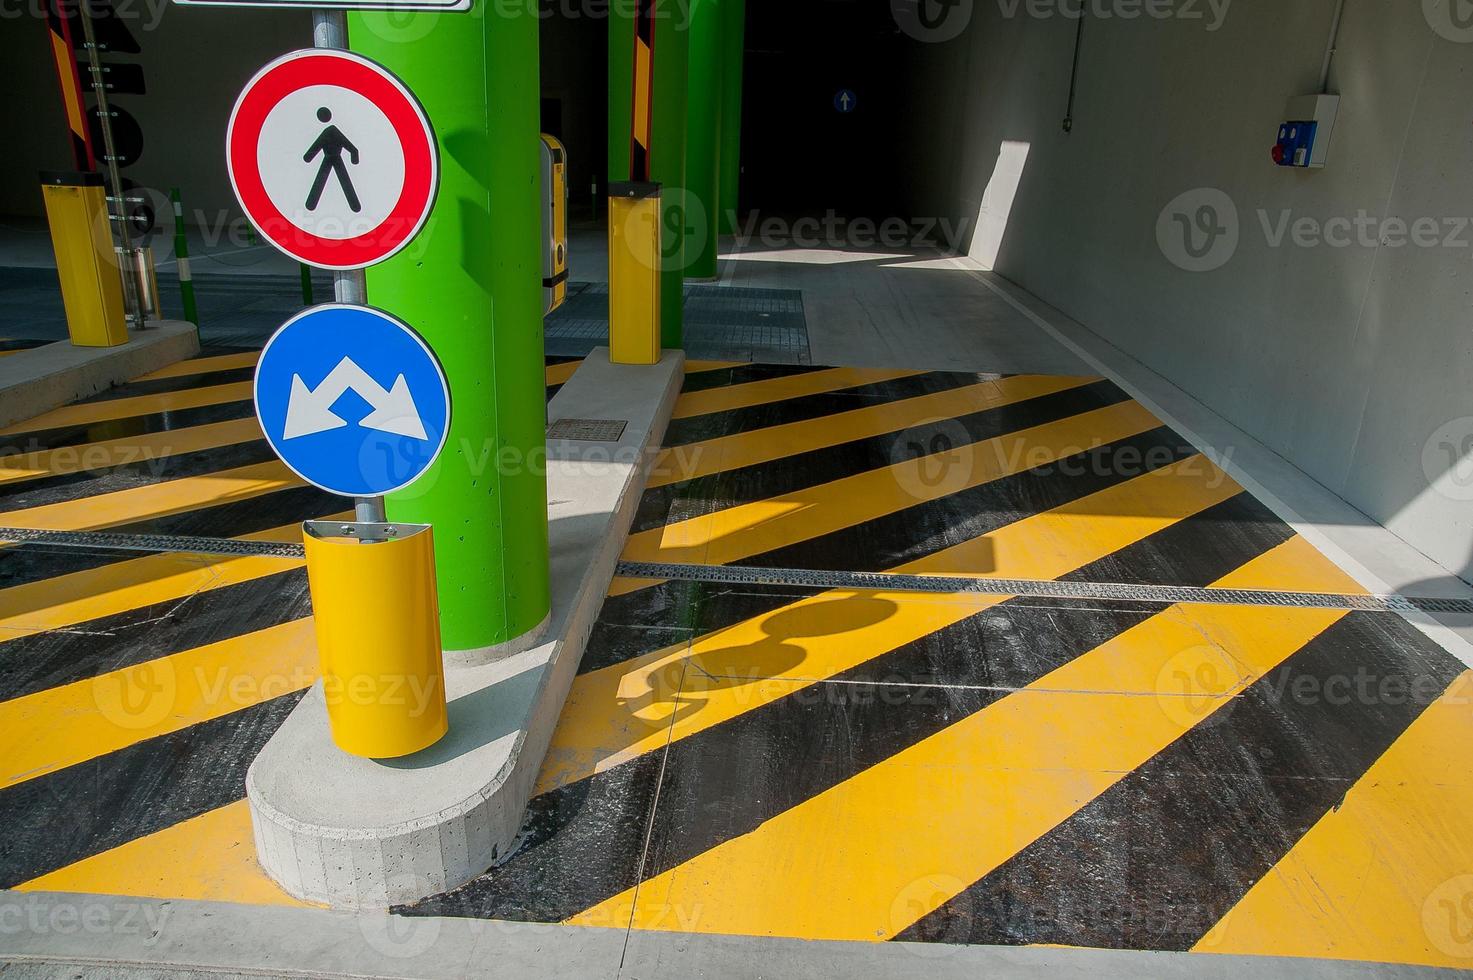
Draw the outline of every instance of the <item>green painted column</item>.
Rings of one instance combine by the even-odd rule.
[[[685,239],[685,276],[690,279],[710,280],[717,278],[718,264],[717,236],[720,207],[719,197],[724,64],[723,35],[726,0],[692,0],[689,7],[690,26],[688,87],[686,184],[688,220]]]
[[[746,0],[721,0],[723,15],[723,66],[719,177],[719,230],[722,235],[735,235],[738,220],[745,41]]]
[[[546,621],[550,608],[545,450],[545,371],[543,359],[539,186],[539,26],[534,7],[513,5],[487,15],[489,4],[478,1],[470,13],[357,13],[349,16],[349,46],[394,71],[421,100],[439,140],[441,176],[438,197],[427,226],[405,251],[367,272],[369,302],[401,317],[425,337],[447,371],[452,395],[452,423],[445,451],[436,466],[414,485],[387,500],[387,513],[392,520],[433,524],[444,645],[447,651],[479,652],[522,638]]]
[[[684,238],[691,224],[685,204],[687,73],[689,62],[689,20],[684,9],[689,0],[656,0],[651,163],[650,179],[663,184],[662,208],[661,331],[662,346],[669,349],[683,348]],[[633,107],[635,30],[634,3],[610,3],[609,8],[608,106],[609,112],[608,181],[630,180],[630,145]]]

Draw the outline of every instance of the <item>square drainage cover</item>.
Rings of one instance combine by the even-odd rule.
[[[559,420],[549,427],[547,434],[548,440],[561,440],[614,443],[620,440],[628,424],[625,420],[583,419],[572,418]]]

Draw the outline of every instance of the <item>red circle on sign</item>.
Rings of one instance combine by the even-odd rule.
[[[380,262],[402,250],[424,226],[431,209],[438,186],[438,149],[425,112],[408,88],[381,65],[348,51],[307,49],[288,54],[267,65],[246,85],[232,112],[227,133],[227,163],[233,187],[248,218],[271,244],[302,263],[333,270],[360,269]],[[266,190],[259,166],[258,146],[268,115],[286,97],[304,88],[321,85],[338,86],[358,93],[386,115],[403,149],[404,181],[399,197],[388,216],[372,229],[351,238],[326,238],[298,225],[281,212]]]

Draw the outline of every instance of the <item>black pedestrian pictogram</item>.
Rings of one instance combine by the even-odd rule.
[[[344,150],[348,151],[352,165],[359,165],[359,151],[335,125],[329,125],[322,132],[304,156],[304,162],[309,163],[320,154],[324,157],[305,204],[307,211],[315,211],[320,201],[330,173],[335,171],[348,204],[353,212],[361,212],[361,205],[343,161]],[[317,111],[317,118],[324,123],[330,123],[333,114],[326,106]]]

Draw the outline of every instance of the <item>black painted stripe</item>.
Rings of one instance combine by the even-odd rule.
[[[62,447],[131,437],[218,422],[253,417],[254,407],[248,399],[195,408],[146,414],[79,425],[72,425],[20,432],[0,437],[0,455],[24,454]]]
[[[941,730],[1142,622],[1166,605],[1100,608],[1091,602],[1015,599],[879,656],[821,684],[757,708],[649,754],[534,799],[524,845],[516,857],[454,893],[403,910],[411,914],[560,920],[599,903],[633,885],[648,829],[651,846],[643,872],[649,878],[732,839]],[[1292,532],[1244,493],[1117,552],[1107,570],[1097,562],[1075,573],[1085,579],[1127,566],[1137,580],[1205,586],[1283,542]],[[657,784],[660,803],[649,818]],[[528,892],[536,892],[536,903],[529,909]]]
[[[244,798],[244,781],[248,767],[301,698],[299,691],[51,773],[0,790],[0,887],[11,887]]]
[[[1062,466],[1048,466],[1003,478],[933,500],[927,500],[890,514],[744,559],[741,563],[755,566],[870,571],[890,569],[981,536],[999,528],[1086,497],[1195,455],[1197,449],[1170,430],[1162,427],[1067,458]]]
[[[53,504],[151,485],[171,480],[204,475],[232,468],[273,460],[277,458],[263,438],[180,454],[141,458],[124,464],[50,476],[43,476],[0,486],[0,512]]]
[[[1233,701],[1011,860],[897,936],[899,940],[999,944],[1057,944],[1088,947],[1189,950],[1326,814],[1461,672],[1463,667],[1397,617],[1357,611],[1346,616]]]
[[[725,628],[792,603],[820,590],[791,586],[737,586],[688,582],[664,582],[646,589],[606,599],[578,669],[581,674],[622,663],[675,644]]]
[[[948,447],[990,439],[1062,420],[1129,400],[1125,393],[1110,382],[1100,382],[923,425],[898,427],[895,431],[783,457],[779,460],[732,469],[647,490],[641,500],[632,530],[637,532],[712,511],[712,506],[703,510],[697,502],[711,500],[726,508],[783,495],[915,458],[919,447]]]
[[[305,570],[298,569],[191,595],[84,622],[68,629],[43,632],[0,642],[0,655],[6,668],[0,672],[0,701],[10,700],[310,616],[311,604]]]
[[[101,403],[131,397],[163,394],[254,380],[255,367],[245,367],[211,371],[205,370],[196,373],[146,381],[142,380],[129,382],[93,396],[71,403],[75,405]]]
[[[134,523],[108,530],[123,533],[180,535],[231,538],[323,517],[352,509],[352,503],[312,487],[296,487],[247,499]],[[0,588],[6,588],[139,558],[137,553],[27,544],[0,551]],[[200,555],[199,562],[207,565],[211,559]]]
[[[667,448],[738,433],[754,431],[781,424],[812,420],[866,406],[950,390],[989,380],[996,380],[1001,376],[939,372],[861,384],[833,391],[773,400],[754,405],[671,420],[663,442]]]
[[[688,371],[683,379],[682,394],[777,378],[795,376],[833,369],[823,366],[750,363],[696,372]]]
[[[32,339],[4,339],[0,341],[0,351],[9,352],[15,352],[32,349],[52,342],[51,341]]]
[[[195,358],[200,359],[211,357],[247,353],[252,353],[261,351],[261,346],[238,346],[212,343],[203,345]]]

